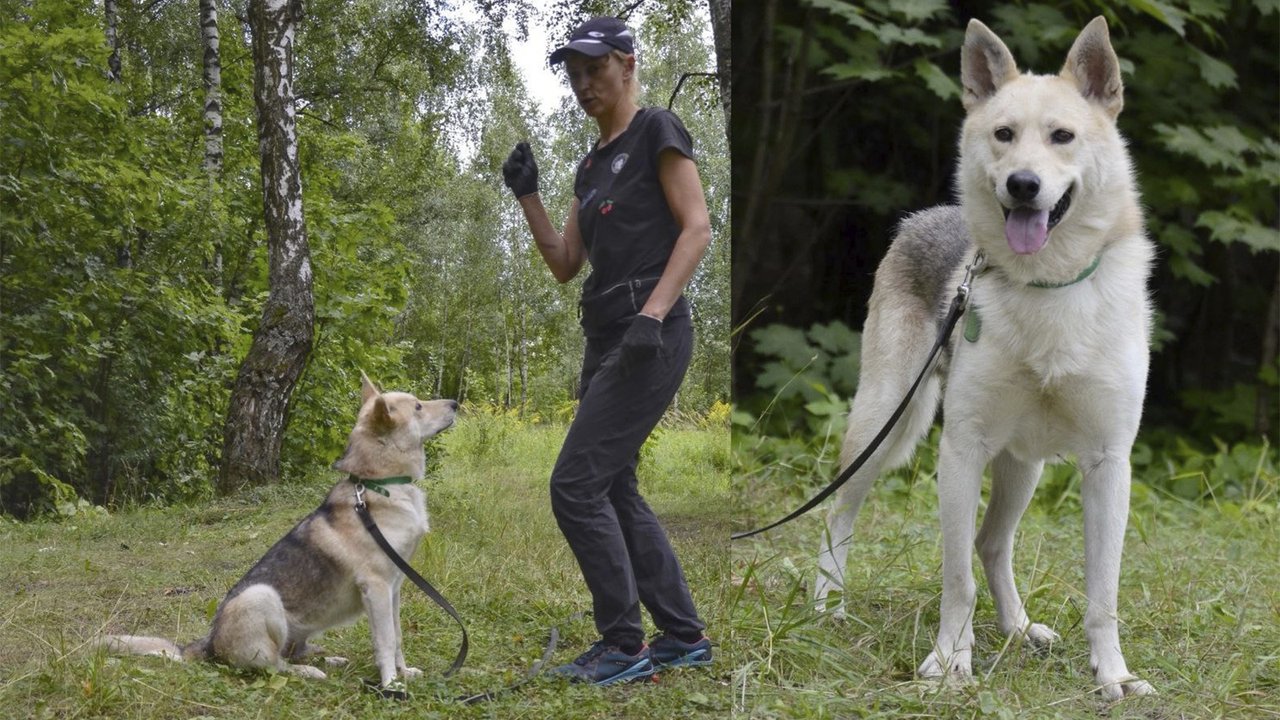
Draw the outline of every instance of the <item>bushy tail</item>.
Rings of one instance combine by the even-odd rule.
[[[184,648],[169,640],[157,637],[124,635],[110,635],[99,638],[97,645],[113,655],[140,655],[157,656],[179,662],[203,658],[203,642],[192,643]]]
[[[866,451],[905,398],[918,374],[924,371],[936,340],[939,313],[931,298],[912,294],[911,263],[905,262],[896,244],[878,270],[863,334],[859,383],[852,404],[840,460],[842,471]],[[856,516],[879,472],[900,466],[910,459],[918,442],[927,434],[942,398],[942,380],[937,370],[925,378],[898,421],[864,463],[839,490],[830,510],[818,557],[819,571],[814,587],[819,607],[825,607],[830,592],[843,589],[848,552]]]

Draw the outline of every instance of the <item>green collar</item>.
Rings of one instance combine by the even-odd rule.
[[[1049,289],[1055,289],[1067,287],[1083,281],[1095,272],[1100,263],[1101,255],[1099,254],[1088,267],[1082,270],[1080,274],[1071,281],[1059,283],[1054,283],[1042,281],[1033,281],[1027,284],[1030,287]]]
[[[1027,284],[1028,287],[1047,289],[1055,289],[1067,287],[1081,282],[1093,274],[1100,264],[1101,255],[1098,255],[1077,277],[1070,281],[1061,283],[1053,283],[1041,281],[1034,281]],[[970,305],[966,310],[963,336],[970,343],[976,342],[980,336],[982,327],[982,320],[976,306]]]
[[[367,489],[389,497],[390,493],[385,486],[390,485],[394,485],[409,484],[413,482],[413,478],[409,476],[397,476],[385,478],[371,479],[361,478],[351,474],[348,480],[354,484],[362,485]]]

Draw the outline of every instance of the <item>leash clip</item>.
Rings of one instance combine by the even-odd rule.
[[[971,263],[966,266],[965,274],[960,285],[957,289],[957,296],[960,302],[962,308],[966,308],[968,304],[971,291],[972,281],[981,271],[985,266],[985,253],[979,250]]]
[[[366,503],[364,499],[365,487],[362,482],[356,484],[355,492],[356,510],[362,510],[366,507]]]

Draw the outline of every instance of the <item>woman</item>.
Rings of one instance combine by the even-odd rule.
[[[592,592],[594,617],[601,639],[573,662],[553,671],[574,680],[602,685],[651,675],[657,668],[711,664],[711,648],[674,551],[654,514],[637,491],[636,467],[639,450],[673,398],[689,365],[693,340],[689,306],[681,294],[710,241],[709,218],[687,131],[676,116],[665,110],[638,107],[633,38],[625,23],[603,16],[584,22],[550,58],[552,66],[564,61],[572,89],[582,109],[599,124],[600,138],[578,166],[574,201],[562,233],[553,227],[537,192],[537,169],[528,143],[519,143],[503,166],[504,181],[518,199],[542,257],[559,283],[574,278],[588,258],[592,268],[582,290],[581,321],[587,341],[579,390],[580,403],[551,477],[552,510]],[[644,604],[661,633],[646,647],[639,605]]]

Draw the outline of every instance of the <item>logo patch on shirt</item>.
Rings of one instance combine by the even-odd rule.
[[[611,169],[614,174],[618,174],[626,164],[629,156],[627,153],[622,153],[615,157],[615,158],[612,162]]]
[[[600,212],[603,216],[609,214],[612,210],[615,202],[611,199],[607,199],[602,202],[600,208]]]

